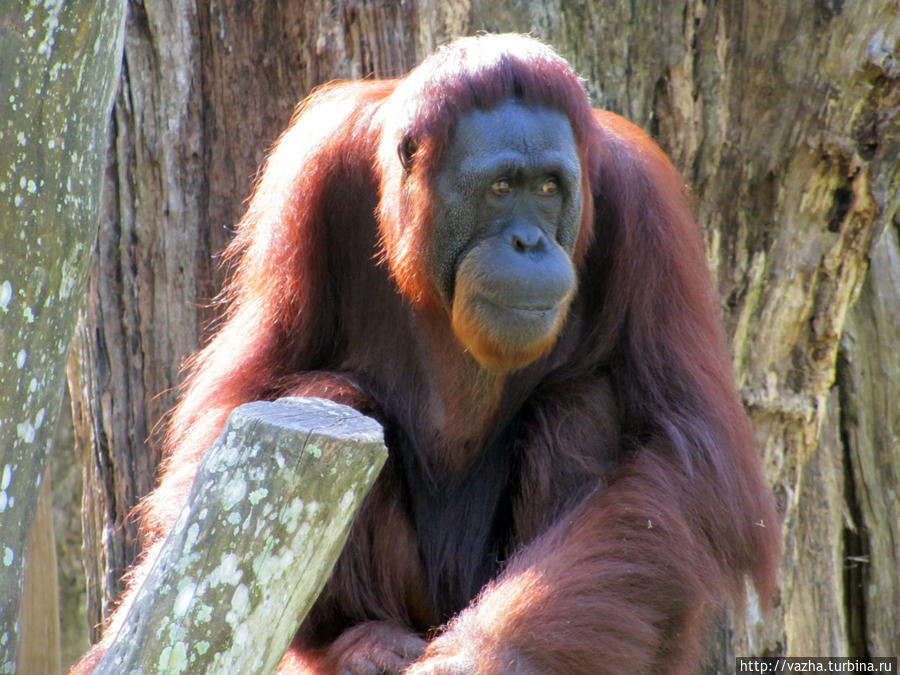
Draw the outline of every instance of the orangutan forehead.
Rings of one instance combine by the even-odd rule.
[[[459,159],[463,154],[473,158],[489,156],[495,161],[503,161],[504,156],[523,156],[532,161],[553,162],[568,164],[577,156],[575,139],[571,124],[566,114],[551,107],[536,105],[527,105],[515,99],[508,99],[488,110],[476,109],[461,116],[452,130],[448,155],[449,160]]]

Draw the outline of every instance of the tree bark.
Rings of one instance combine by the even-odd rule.
[[[0,11],[0,180],[0,482],[0,673],[15,673],[20,650],[22,616],[20,603],[31,527],[60,408],[65,362],[83,292],[89,247],[95,233],[100,193],[104,136],[120,60],[123,8],[118,2],[63,1],[26,7],[21,3],[4,3]],[[54,611],[52,605],[37,611]]]
[[[846,560],[843,590],[847,600],[847,636],[850,652],[855,654],[900,655],[900,574],[900,537],[897,532],[900,520],[900,360],[897,353],[900,337],[900,221],[895,214],[894,223],[881,234],[870,255],[869,273],[859,298],[850,311],[842,339],[837,376],[840,405],[839,432],[843,442],[842,469],[845,481],[845,520],[841,529]]]
[[[898,476],[897,341],[897,229],[891,225],[900,196],[900,14],[891,0],[850,4],[828,0],[804,3],[591,0],[520,3],[473,0],[402,2],[218,3],[148,0],[130,4],[123,76],[110,131],[110,149],[101,237],[80,339],[79,367],[70,373],[80,446],[86,462],[86,542],[95,592],[90,620],[97,624],[118,587],[118,577],[137,552],[136,532],[125,516],[152,485],[160,444],[151,431],[174,400],[178,366],[201,340],[222,275],[209,260],[222,248],[267,148],[287,124],[294,103],[316,85],[336,77],[391,76],[403,73],[448,37],[480,31],[531,31],[555,46],[583,75],[596,105],[618,111],[648,129],[671,155],[693,191],[732,346],[738,383],[758,434],[760,452],[784,518],[785,558],[777,607],[762,618],[754,601],[722,625],[711,669],[729,670],[732,654],[900,654]]]

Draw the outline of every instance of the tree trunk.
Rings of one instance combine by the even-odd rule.
[[[56,623],[55,596],[46,598],[46,607],[29,606],[29,613],[20,610],[27,559],[52,563],[53,573],[44,576],[55,578],[49,511],[32,539],[31,534],[48,453],[52,445],[64,384],[64,367],[78,309],[82,302],[89,247],[94,236],[100,193],[104,135],[120,61],[123,7],[117,2],[72,1],[40,4],[6,3],[0,5],[0,278],[0,673],[15,673],[24,632],[58,657],[58,639],[46,621],[48,612]],[[26,550],[29,539],[36,543],[31,551]]]
[[[847,600],[848,641],[851,653],[867,653],[875,655],[900,655],[900,538],[897,533],[900,520],[900,362],[897,352],[900,336],[900,220],[895,215],[894,224],[883,232],[870,253],[869,273],[859,298],[850,311],[842,338],[837,377],[840,399],[839,433],[843,443],[842,470],[845,476],[846,519],[841,530],[845,555],[844,593]]]
[[[78,366],[70,372],[80,449],[87,467],[85,489],[86,549],[93,596],[90,620],[97,624],[119,587],[118,577],[137,552],[136,532],[125,516],[152,486],[160,439],[151,432],[173,402],[179,364],[197,345],[212,314],[205,304],[222,281],[211,257],[223,247],[267,148],[287,124],[294,104],[315,85],[336,77],[401,75],[446,38],[479,30],[530,31],[554,45],[583,74],[596,104],[620,112],[648,129],[671,155],[692,189],[722,301],[739,386],[758,433],[760,451],[784,518],[785,553],[779,602],[771,614],[761,619],[754,603],[721,626],[712,669],[731,669],[731,654],[900,654],[898,423],[900,268],[897,230],[891,226],[900,195],[900,15],[892,1],[788,3],[593,0],[520,3],[473,0],[398,2],[217,3],[147,0],[129,4],[123,76],[110,129],[106,198],[86,313],[79,334]]]

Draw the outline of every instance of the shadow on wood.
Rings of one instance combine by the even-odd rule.
[[[235,408],[217,442],[205,453],[186,506],[129,611],[124,624],[95,672],[99,673],[146,672],[239,673],[273,672],[298,626],[320,592],[343,547],[352,519],[387,458],[381,425],[351,408],[321,399],[284,398],[274,402],[254,402]]]

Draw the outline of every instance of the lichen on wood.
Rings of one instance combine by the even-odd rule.
[[[354,515],[387,457],[380,425],[352,409],[323,399],[286,398],[273,402],[254,402],[235,408],[217,442],[204,454],[188,503],[166,541],[110,649],[97,668],[96,673],[200,673],[271,672],[320,591],[340,553]]]
[[[124,25],[124,3],[118,0],[60,0],[46,3],[0,2],[0,203],[0,472],[0,673],[16,673],[21,632],[21,596],[26,550],[48,451],[51,446],[62,395],[64,367],[83,290],[91,242],[95,236],[108,117],[119,72]]]

